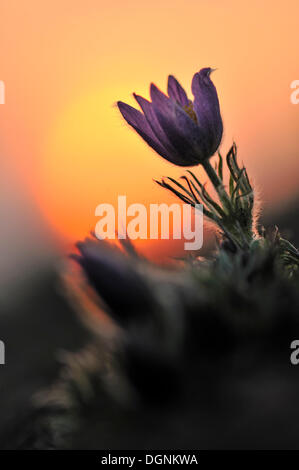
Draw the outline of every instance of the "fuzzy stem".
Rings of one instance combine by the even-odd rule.
[[[223,184],[210,162],[209,160],[205,160],[202,164],[204,168],[218,195],[220,199],[223,203],[226,208],[229,209],[231,208],[231,202],[229,197],[227,193],[224,188]]]

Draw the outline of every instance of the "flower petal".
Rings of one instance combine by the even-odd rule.
[[[210,150],[213,154],[217,149],[221,141],[223,130],[223,126],[217,92],[215,87],[210,77],[212,70],[211,68],[205,68],[194,75],[192,82],[192,90],[194,97],[194,108],[200,127],[206,132],[209,137],[211,146]]]
[[[171,160],[169,156],[168,160],[175,164],[180,164],[181,159],[176,150],[172,145],[161,126],[154,111],[152,103],[140,96],[134,93],[133,95],[141,108],[154,134],[157,138],[160,143],[165,149],[165,151],[171,158]]]
[[[120,101],[116,103],[122,115],[129,125],[131,125],[142,138],[158,153],[164,158],[170,161],[172,161],[171,155],[169,155],[165,148],[160,143],[155,135],[152,130],[148,122],[145,117],[141,112],[129,105]]]
[[[170,98],[174,100],[183,107],[188,106],[189,102],[186,92],[174,76],[170,75],[169,74],[168,81],[168,94]]]
[[[155,109],[158,109],[165,114],[170,114],[173,112],[173,108],[174,102],[167,96],[161,91],[159,89],[155,84],[151,83],[150,88],[150,96]]]
[[[208,147],[207,143],[206,136],[201,127],[179,106],[175,106],[175,117],[176,125],[179,131],[187,138],[189,142],[195,150],[195,153],[204,156],[206,154]],[[198,156],[197,159],[198,162]]]
[[[153,83],[151,86],[151,96],[153,103],[153,108],[161,126],[168,138],[176,149],[182,160],[181,166],[189,166],[197,164],[204,154],[205,148],[203,131],[199,127],[178,104],[163,94]]]
[[[76,244],[80,254],[73,257],[81,266],[84,270],[89,281],[92,286],[108,306],[112,314],[121,324],[125,325],[128,321],[145,318],[154,307],[150,290],[131,262],[130,259],[107,243],[101,240],[92,240],[88,239],[83,242]]]

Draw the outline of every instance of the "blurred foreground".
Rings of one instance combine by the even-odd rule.
[[[273,318],[265,318],[261,333],[255,331],[251,323],[249,336],[240,324],[241,339],[237,341],[226,319],[233,310],[245,313],[243,299],[226,299],[222,303],[220,314],[203,308],[196,321],[191,302],[188,301],[189,320],[184,325],[169,323],[175,330],[164,333],[153,351],[146,332],[157,327],[156,323],[143,323],[144,311],[142,319],[120,324],[129,342],[124,341],[119,360],[129,379],[107,378],[99,383],[94,377],[101,368],[101,353],[97,358],[97,351],[104,351],[110,357],[114,357],[114,341],[108,341],[108,350],[97,342],[107,342],[93,327],[81,321],[63,294],[62,285],[56,270],[44,268],[27,280],[27,289],[14,291],[14,300],[7,303],[0,316],[1,337],[6,345],[6,365],[0,368],[1,385],[0,392],[1,408],[0,445],[1,449],[32,448],[127,449],[202,448],[298,448],[299,416],[297,397],[299,389],[298,369],[290,364],[290,342],[299,337],[299,323],[295,317],[299,307],[298,288],[290,297],[283,284],[277,283],[271,300],[267,286],[267,272],[262,273],[261,284],[265,297],[265,313],[272,312]],[[298,245],[299,237],[297,220],[298,206],[294,204],[293,209],[266,218],[266,223],[279,225],[282,233],[286,230],[293,243]],[[178,357],[164,361],[162,350],[175,334],[176,328],[184,328],[183,340]],[[127,307],[122,303],[121,283],[115,286],[117,294],[104,300],[122,311]],[[178,299],[171,297],[168,283],[161,279],[161,297],[175,303]],[[84,353],[68,358],[66,366],[57,359],[62,350]],[[85,390],[86,377],[94,383],[95,397]],[[37,393],[48,389],[49,396],[38,406]],[[132,393],[131,386],[138,391],[132,403],[124,398]],[[252,294],[253,301],[256,293],[253,289]]]

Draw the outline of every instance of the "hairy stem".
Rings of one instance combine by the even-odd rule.
[[[202,164],[207,174],[215,189],[216,190],[219,197],[225,208],[226,207],[229,211],[231,207],[231,202],[229,197],[225,189],[221,180],[214,169],[209,160],[205,160]]]

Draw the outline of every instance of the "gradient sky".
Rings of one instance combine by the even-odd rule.
[[[0,9],[0,79],[6,83],[6,104],[0,106],[0,143],[1,156],[15,173],[38,206],[43,217],[55,233],[72,241],[85,235],[95,226],[94,209],[102,202],[115,203],[117,194],[126,194],[129,202],[176,202],[173,198],[153,183],[152,179],[166,175],[177,176],[183,172],[154,154],[123,122],[114,104],[119,99],[134,104],[130,93],[134,91],[147,97],[149,85],[152,80],[164,91],[168,74],[173,73],[190,92],[192,74],[207,65],[217,69],[212,78],[218,89],[225,129],[221,151],[226,152],[234,139],[238,143],[240,156],[255,181],[264,206],[271,207],[298,194],[299,155],[299,105],[291,105],[290,98],[292,81],[299,78],[298,55],[298,28],[299,4],[297,0],[276,1],[194,0],[115,0],[111,2],[99,0],[51,0],[3,0]]]

